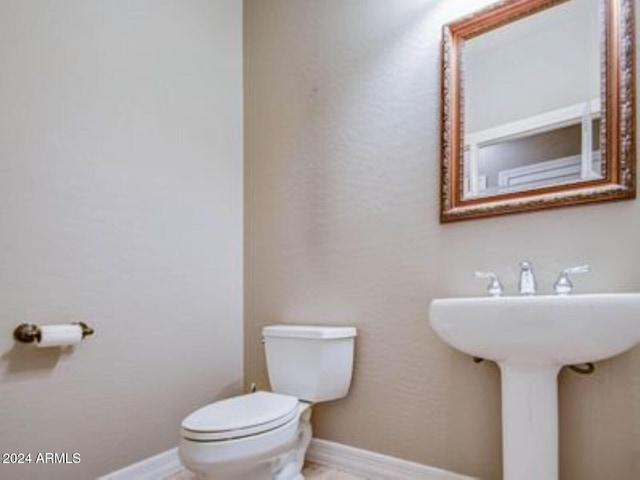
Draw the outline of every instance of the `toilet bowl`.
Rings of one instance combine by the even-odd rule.
[[[298,479],[304,460],[304,455],[311,439],[311,427],[310,423],[311,405],[292,397],[266,392],[257,392],[214,403],[193,413],[183,421],[179,451],[180,460],[188,469],[198,473],[205,478],[273,479],[284,480]]]
[[[303,480],[302,470],[305,454],[312,436],[311,411],[313,403],[341,398],[347,394],[351,378],[355,329],[346,327],[318,327],[278,325],[266,327],[263,331],[269,376],[274,392],[258,392],[238,396],[212,403],[192,413],[183,420],[178,454],[183,465],[203,479],[236,480]]]

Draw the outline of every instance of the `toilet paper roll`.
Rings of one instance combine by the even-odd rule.
[[[76,345],[80,343],[83,337],[82,334],[82,329],[80,325],[45,325],[40,327],[40,338],[37,343],[37,347],[60,347]]]

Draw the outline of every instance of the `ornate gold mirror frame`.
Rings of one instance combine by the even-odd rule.
[[[603,178],[478,198],[463,198],[464,121],[463,116],[464,97],[462,71],[462,49],[464,41],[509,23],[562,3],[567,0],[506,0],[444,26],[443,30],[441,80],[441,223],[582,204],[636,198],[635,86],[635,31],[634,0],[603,0],[601,63],[601,95],[602,125],[600,134]]]

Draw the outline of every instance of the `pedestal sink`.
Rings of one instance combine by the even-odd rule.
[[[470,355],[496,361],[500,367],[502,378],[502,409],[504,480],[558,480],[558,421],[557,374],[562,366],[598,361],[621,353],[640,343],[640,293],[553,296],[500,297],[435,299],[430,306],[431,325],[438,335],[451,346]]]

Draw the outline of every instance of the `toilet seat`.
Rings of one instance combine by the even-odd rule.
[[[216,402],[201,408],[185,418],[182,423],[181,434],[184,439],[199,441],[218,441],[234,439],[260,434],[277,428],[291,421],[298,413],[298,401],[296,397],[268,392],[256,392],[251,394],[243,395]]]

